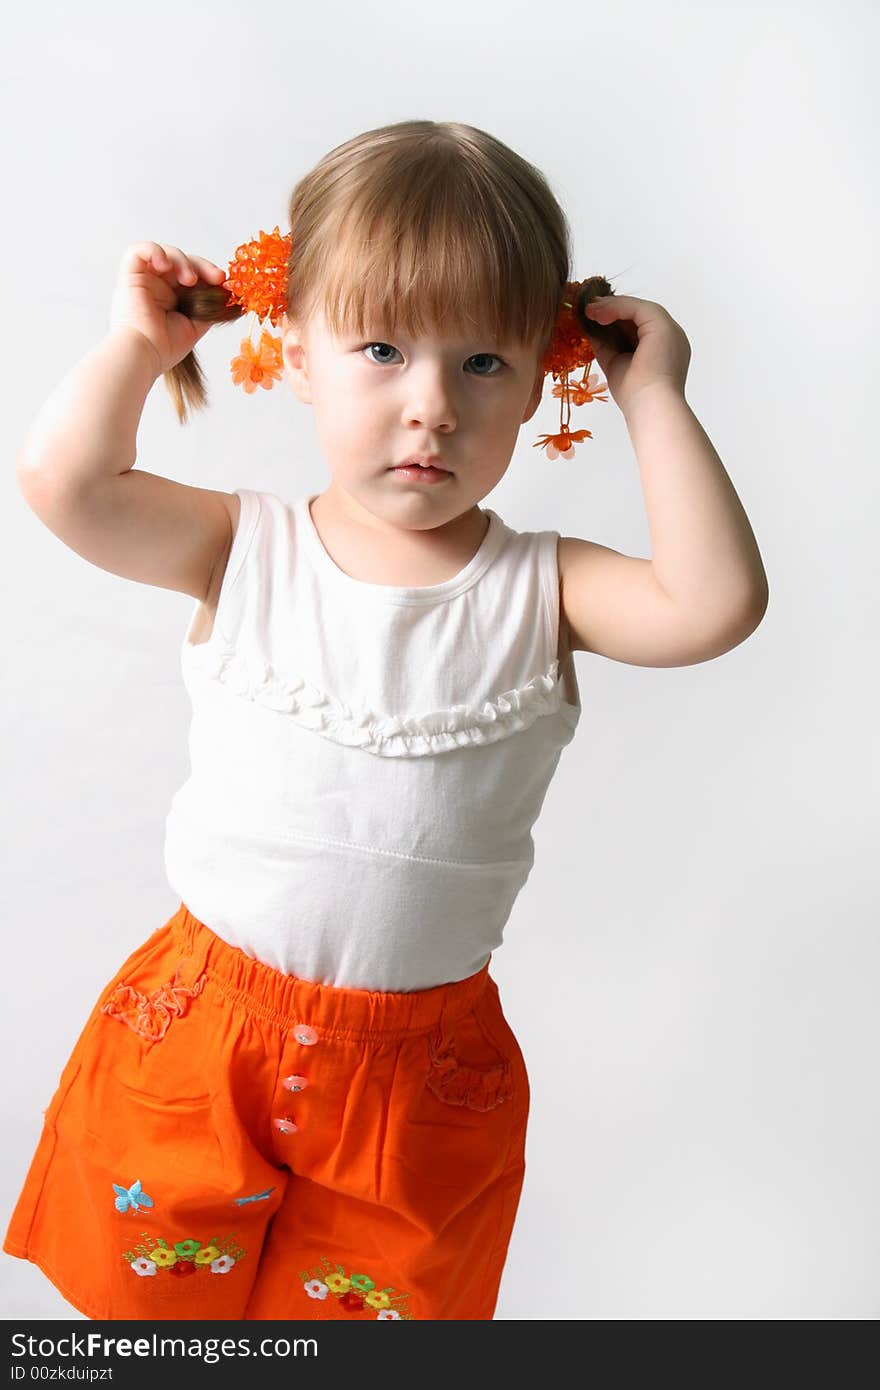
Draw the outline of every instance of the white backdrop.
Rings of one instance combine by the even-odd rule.
[[[876,9],[865,3],[619,3],[556,14],[523,2],[299,6],[264,0],[261,33],[240,34],[240,3],[120,5],[20,6],[1,60],[6,213],[1,225],[5,294],[2,529],[3,911],[7,946],[1,993],[5,1071],[0,1220],[6,1226],[63,1065],[98,992],[126,956],[178,907],[162,871],[163,819],[187,771],[188,704],[176,660],[192,600],[104,573],[67,548],[30,512],[17,487],[14,458],[46,394],[105,333],[118,259],[128,242],[149,237],[226,264],[240,242],[283,221],[292,184],[327,150],[362,130],[411,117],[467,121],[496,135],[543,169],[573,224],[576,278],[604,272],[619,292],[662,302],[693,345],[687,397],[721,455],[754,528],[771,585],[769,611],[751,639],[716,661],[677,669],[637,668],[577,653],[584,714],[536,825],[536,862],[491,967],[530,1070],[532,1093],[526,1180],[497,1310],[498,1319],[874,1319],[880,1312],[878,1057],[877,728],[877,321],[877,109],[868,67],[878,48]],[[137,466],[198,486],[271,490],[289,499],[327,485],[311,412],[285,383],[251,400],[228,377],[240,324],[215,328],[197,350],[209,379],[211,407],[181,430],[162,382],[149,395],[139,433]],[[553,528],[645,557],[651,553],[635,454],[616,404],[583,407],[596,440],[554,465],[531,442],[559,418],[548,388],[502,482],[486,500],[515,529]],[[80,1318],[35,1266],[0,1254],[0,1310],[5,1318]]]

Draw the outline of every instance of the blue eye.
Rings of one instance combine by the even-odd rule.
[[[498,371],[490,372],[476,372],[476,376],[494,376],[499,374],[506,364],[498,355],[489,353],[478,353],[467,360],[473,362],[483,359],[494,360],[500,364]],[[365,345],[360,351],[367,352],[374,348],[385,348],[393,352],[398,351],[392,345],[377,341]],[[389,360],[385,357],[380,364],[387,365]],[[370,358],[371,361],[376,362],[376,358]]]
[[[392,345],[378,342],[366,344],[366,346],[361,350],[365,352],[374,347],[381,347],[388,348]],[[396,351],[396,349],[391,348],[392,351]],[[374,361],[376,359],[370,359]]]
[[[487,353],[480,353],[475,355],[468,360],[472,362],[481,359],[496,360],[500,365],[498,371],[489,373],[477,372],[477,376],[489,375],[493,376],[498,375],[505,365],[502,359],[495,354]]]

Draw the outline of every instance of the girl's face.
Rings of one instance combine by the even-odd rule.
[[[508,467],[520,427],[536,412],[544,385],[536,345],[492,342],[481,338],[407,337],[377,323],[368,335],[336,337],[319,311],[299,332],[285,320],[282,356],[298,398],[314,406],[319,441],[334,483],[329,491],[344,492],[346,509],[357,514],[360,507],[379,519],[408,528],[422,529],[444,524],[473,508],[498,483]],[[436,484],[412,481],[390,470],[411,455],[438,455],[448,475]]]

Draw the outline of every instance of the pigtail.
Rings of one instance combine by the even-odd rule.
[[[200,284],[192,287],[180,286],[177,292],[177,310],[193,320],[212,323],[229,322],[238,319],[249,311],[242,305],[229,302],[229,292],[224,285]],[[187,410],[203,410],[207,404],[207,390],[205,376],[193,350],[163,376],[180,424],[186,424],[188,417]]]
[[[266,319],[277,329],[288,307],[287,292],[292,240],[290,233],[282,234],[277,224],[272,233],[260,231],[258,236],[238,246],[229,264],[227,277],[222,285],[201,284],[178,288],[176,309],[192,320],[213,323],[234,321],[249,313],[265,325]],[[249,336],[241,341],[239,351],[231,361],[232,380],[250,394],[260,387],[270,389],[274,382],[282,378],[282,340],[263,327],[256,345]],[[207,401],[206,383],[193,350],[164,376],[180,423],[186,423],[188,407],[203,410]]]
[[[601,276],[592,276],[582,281],[575,297],[574,312],[584,335],[617,351],[628,353],[634,351],[635,343],[619,321],[603,324],[588,318],[584,312],[595,299],[609,297],[615,294],[609,281]]]

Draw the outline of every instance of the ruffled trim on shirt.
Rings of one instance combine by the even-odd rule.
[[[202,670],[240,697],[249,699],[280,713],[289,714],[297,723],[341,744],[356,746],[382,756],[413,757],[495,742],[527,728],[541,717],[559,712],[572,728],[580,717],[578,708],[564,700],[557,659],[523,686],[495,695],[478,704],[461,704],[415,716],[382,715],[371,709],[357,710],[298,675],[280,677],[267,662],[251,663],[222,634],[214,633],[208,643],[187,645],[188,652],[198,655]]]

